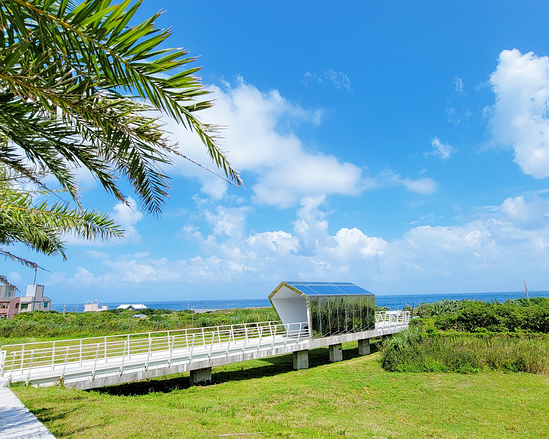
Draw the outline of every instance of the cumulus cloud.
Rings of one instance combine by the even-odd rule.
[[[241,80],[235,86],[211,87],[215,105],[201,115],[206,120],[215,120],[222,128],[220,145],[225,150],[231,163],[245,175],[245,181],[251,188],[253,201],[260,205],[269,205],[285,208],[294,207],[302,198],[335,195],[357,196],[366,190],[383,187],[386,183],[378,181],[379,177],[364,176],[363,168],[356,164],[339,160],[336,156],[311,149],[296,134],[295,128],[301,124],[320,124],[324,112],[320,110],[307,110],[284,99],[277,90],[265,93]],[[228,183],[180,157],[175,157],[171,173],[199,179],[202,185],[202,192],[215,201],[220,201],[226,194]],[[171,121],[167,121],[167,128],[179,142],[182,153],[196,162],[208,165],[211,161],[196,135]],[[410,190],[422,193],[429,192],[427,179],[419,182],[403,178],[400,184]]]
[[[489,208],[489,216],[458,225],[412,227],[401,237],[388,241],[351,225],[330,231],[331,213],[327,213],[324,198],[308,198],[302,200],[294,221],[284,229],[249,233],[241,227],[239,233],[226,233],[224,227],[216,234],[217,221],[200,222],[202,228],[210,227],[211,233],[198,233],[196,228],[187,226],[188,235],[199,247],[197,254],[186,259],[170,260],[145,253],[123,255],[102,261],[104,270],[79,268],[72,276],[54,274],[56,281],[77,285],[133,285],[208,285],[222,282],[275,285],[282,279],[343,280],[352,281],[378,292],[415,292],[415,285],[441,292],[458,291],[509,290],[520,284],[526,276],[535,283],[544,282],[549,265],[549,194],[542,192],[505,199],[499,206]],[[210,214],[215,217],[220,212],[215,208]],[[237,215],[247,215],[246,210]]]
[[[207,211],[205,214],[206,220],[211,224],[214,234],[220,236],[224,235],[235,238],[239,238],[243,235],[246,216],[250,208],[246,207],[230,208],[222,206],[218,206],[215,213]]]
[[[213,98],[216,102],[215,106],[202,115],[205,120],[216,120],[223,128],[221,146],[228,151],[229,160],[239,170],[249,176],[254,202],[287,208],[298,203],[299,199],[308,196],[321,196],[335,194],[356,195],[368,187],[368,181],[362,174],[362,169],[353,163],[339,161],[335,156],[309,150],[294,133],[293,128],[302,123],[319,124],[322,118],[322,110],[309,111],[289,102],[275,90],[265,93],[241,81],[234,87],[212,87]],[[215,200],[221,199],[226,192],[227,185],[224,181],[206,172],[184,159],[175,158],[175,172],[181,175],[199,178],[202,184],[202,191]],[[193,134],[169,121],[168,128],[180,144],[182,153],[200,163],[208,164],[212,161],[206,156],[205,149]]]
[[[439,138],[435,137],[431,140],[432,151],[425,153],[428,157],[429,155],[445,160],[449,159],[457,150],[447,143],[442,143]]]
[[[546,192],[539,192],[506,199],[502,204],[499,210],[504,214],[504,218],[517,227],[525,229],[533,229],[543,227],[549,227],[549,199],[545,198]]]
[[[548,116],[549,106],[549,57],[543,56],[537,56],[532,52],[523,54],[517,49],[505,50],[500,53],[497,69],[491,75],[490,82],[496,97],[494,106],[489,109],[492,138],[495,144],[513,147],[515,154],[515,161],[520,167],[523,172],[536,178],[544,178],[549,177],[549,120]]]

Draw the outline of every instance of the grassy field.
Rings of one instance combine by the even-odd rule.
[[[310,369],[293,372],[291,355],[230,365],[214,369],[214,385],[189,388],[187,375],[90,391],[56,388],[13,387],[14,392],[57,438],[192,438],[237,437],[264,438],[326,438],[335,437],[370,438],[529,438],[549,437],[549,377],[534,374],[492,372],[472,374],[436,373],[401,374],[385,372],[379,364],[379,353],[363,357],[356,356],[356,344],[344,345],[344,362],[328,364],[328,349],[318,349],[310,352]]]

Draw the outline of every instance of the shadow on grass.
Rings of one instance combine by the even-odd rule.
[[[274,376],[286,373],[293,372],[293,354],[287,354],[278,356],[232,364],[213,369],[212,378],[212,384],[219,384],[234,381],[239,381]],[[145,395],[151,393],[166,393],[191,387],[188,373],[170,376],[89,390],[105,394],[124,396],[132,396]],[[309,368],[318,367],[329,363],[329,348],[319,348],[309,351]],[[359,357],[356,346],[343,348],[343,362]],[[371,354],[378,352],[378,343],[371,343]]]
[[[77,408],[74,408],[60,413],[53,409],[49,408],[33,408],[32,412],[40,422],[45,423],[60,420],[62,420],[70,416],[73,412],[76,412]]]

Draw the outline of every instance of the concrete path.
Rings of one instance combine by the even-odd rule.
[[[5,439],[56,439],[48,430],[22,403],[9,388],[0,386],[0,438]]]

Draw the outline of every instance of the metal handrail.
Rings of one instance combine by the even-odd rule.
[[[263,340],[268,340],[268,346],[274,346],[276,338],[282,338],[296,333],[300,335],[298,339],[310,338],[305,323],[285,325],[275,322],[254,323],[165,331],[63,340],[1,346],[0,351],[0,377],[17,369],[21,372],[28,369],[48,368],[50,371],[61,366],[65,372],[67,365],[88,363],[93,364],[92,376],[95,376],[98,362],[120,361],[120,373],[123,373],[126,363],[139,354],[146,355],[145,367],[148,368],[152,356],[166,354],[170,357],[167,362],[171,363],[174,351],[181,350],[187,352],[188,361],[192,360],[193,353],[198,350],[209,351],[208,358],[222,350],[228,355],[231,346],[244,341],[243,349],[252,345],[258,349],[267,347]]]
[[[375,318],[377,323],[390,323],[399,325],[404,324],[408,324],[411,319],[411,315],[410,311],[401,311],[397,313],[386,312],[380,313],[376,313]]]
[[[93,379],[97,376],[108,373],[117,373],[121,375],[125,372],[183,364],[205,359],[270,349],[280,346],[285,347],[311,339],[310,329],[307,322],[284,324],[270,321],[266,322],[216,326],[212,327],[162,331],[73,339],[7,345],[0,347],[0,377],[7,377],[7,381],[31,381],[33,377],[55,376],[60,381],[67,379]],[[376,328],[382,333],[398,331],[410,322],[410,311],[398,313],[376,313]]]

